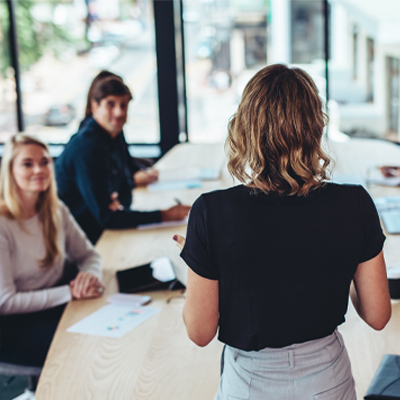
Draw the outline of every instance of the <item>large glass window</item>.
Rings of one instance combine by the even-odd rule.
[[[319,62],[324,59],[324,26],[323,1],[297,0],[291,0],[291,62],[295,64],[307,64]]]
[[[12,134],[16,133],[17,129],[16,104],[16,96],[14,75],[14,71],[11,67],[9,45],[8,35],[9,33],[9,19],[7,6],[4,2],[0,2],[0,142],[5,141]]]
[[[186,35],[188,112],[189,133],[191,141],[206,141],[225,140],[228,119],[235,111],[244,86],[252,75],[264,65],[279,62],[300,66],[309,72],[316,82],[322,97],[326,96],[324,33],[324,0],[185,0],[184,5],[184,18]],[[329,86],[331,122],[332,129],[354,136],[389,138],[399,140],[400,136],[397,120],[398,108],[397,68],[396,63],[387,59],[400,59],[400,2],[391,0],[328,0],[329,26]]]
[[[325,84],[325,70],[323,44],[323,2],[314,0],[185,0],[184,4],[184,18],[186,50],[186,66],[188,109],[188,123],[189,137],[191,141],[223,141],[226,135],[228,121],[236,109],[244,87],[253,74],[267,64],[279,62],[301,65],[313,75],[324,96]]]
[[[189,140],[197,142],[223,141],[225,137],[228,120],[235,111],[244,85],[251,74],[266,63],[268,0],[262,0],[249,1],[243,0],[185,0],[183,13],[185,36],[186,58],[186,70]]]
[[[329,64],[330,92],[331,104],[337,111],[337,129],[351,136],[362,137],[374,137],[398,140],[399,130],[398,119],[399,111],[398,60],[400,56],[400,2],[391,0],[346,0],[340,1],[330,0],[331,18],[331,58]]]
[[[18,0],[16,7],[23,108],[26,131],[36,134],[49,143],[65,143],[77,129],[84,115],[87,92],[92,79],[100,70],[107,69],[121,76],[134,93],[134,100],[130,103],[128,121],[124,128],[125,136],[128,142],[143,143],[159,143],[159,134],[154,25],[151,0],[66,0],[57,2],[38,0]]]

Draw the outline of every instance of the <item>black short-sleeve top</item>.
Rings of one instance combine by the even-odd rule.
[[[200,276],[219,281],[219,340],[231,346],[245,350],[257,350],[267,347],[277,348],[324,337],[332,333],[338,325],[344,322],[349,299],[349,287],[358,264],[375,257],[381,252],[385,239],[373,201],[363,187],[354,185],[341,185],[329,183],[304,197],[292,196],[282,197],[273,193],[267,194],[242,185],[201,195],[194,204],[190,212],[186,242],[181,256],[192,270]]]

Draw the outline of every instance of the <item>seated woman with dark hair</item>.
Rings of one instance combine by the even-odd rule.
[[[57,197],[53,166],[47,147],[43,142],[31,136],[19,134],[10,138],[5,147],[0,170],[0,353],[0,360],[29,365],[42,366],[65,304],[72,299],[92,298],[100,296],[104,288],[101,282],[101,262],[99,256],[64,204]],[[76,264],[79,271],[74,279],[63,283],[64,270],[67,260]]]
[[[163,210],[143,211],[131,210],[132,198],[132,190],[135,186],[130,167],[130,157],[123,134],[123,128],[127,120],[129,103],[132,98],[131,91],[119,77],[110,76],[98,81],[93,89],[91,107],[92,115],[76,134],[72,136],[70,140],[57,160],[55,165],[59,197],[65,202],[80,225],[92,242],[95,244],[105,229],[123,229],[136,227],[137,225],[185,219],[191,207],[179,204]]]
[[[201,347],[212,341],[219,327],[219,339],[225,344],[222,361],[223,369],[216,399],[279,400],[329,399],[356,400],[349,358],[337,327],[345,321],[349,295],[360,317],[374,329],[382,329],[390,318],[391,308],[382,248],[385,240],[373,202],[363,187],[354,185],[340,185],[327,182],[328,158],[320,148],[326,119],[315,83],[303,70],[282,65],[271,65],[260,70],[247,84],[237,111],[230,123],[226,145],[229,158],[228,167],[232,175],[244,184],[227,189],[204,194],[194,202],[189,220],[186,240],[178,235],[173,237],[183,249],[181,255],[188,265],[187,294],[183,315],[189,337]]]
[[[129,165],[135,186],[139,186],[146,185],[156,182],[158,180],[159,172],[155,169],[150,167],[151,165],[147,159],[141,159],[135,158],[130,156],[128,151],[128,157]],[[94,89],[100,81],[104,79],[109,77],[113,77],[119,79],[123,82],[122,77],[118,75],[106,70],[102,70],[96,75],[91,84],[88,91],[87,100],[85,110],[85,115],[84,119],[80,122],[79,130],[92,116],[92,107],[93,95]],[[121,134],[123,140],[125,141],[124,135]],[[129,148],[126,146],[127,152]]]

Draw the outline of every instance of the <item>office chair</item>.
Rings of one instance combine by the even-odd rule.
[[[28,366],[0,361],[0,375],[3,375],[11,377],[9,381],[14,379],[15,376],[27,376],[29,380],[29,386],[25,389],[25,393],[30,392],[34,397],[34,394],[42,368],[40,367]]]

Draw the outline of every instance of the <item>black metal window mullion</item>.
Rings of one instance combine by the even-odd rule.
[[[181,0],[153,0],[154,8],[158,78],[159,113],[160,119],[160,144],[162,155],[175,145],[180,143],[180,133],[185,133],[187,139],[187,120],[184,66],[183,30],[182,21],[182,4]]]
[[[14,5],[14,0],[6,0],[8,8],[9,14],[9,45],[11,60],[12,67],[14,70],[14,74],[16,89],[16,103],[17,119],[18,131],[20,132],[24,131],[24,124],[22,107],[21,86],[20,73],[18,55],[18,47],[17,34]]]
[[[329,94],[329,70],[330,48],[330,6],[328,0],[323,0],[324,18],[324,45],[325,67],[326,89],[326,106],[328,110],[328,102],[330,97]]]

